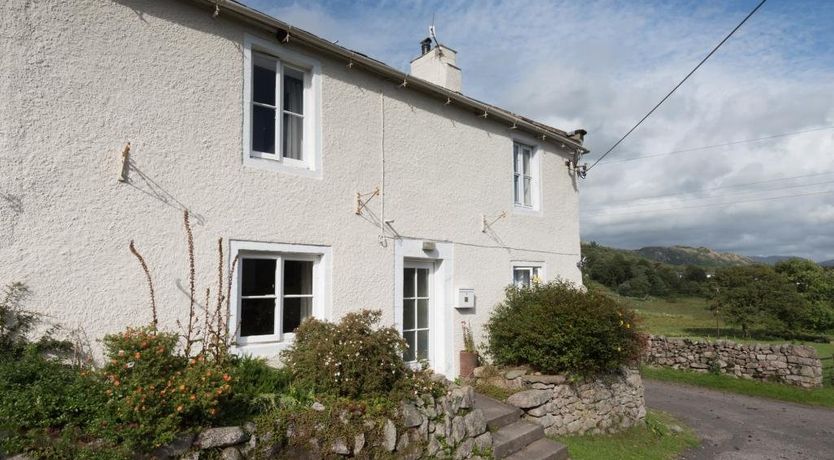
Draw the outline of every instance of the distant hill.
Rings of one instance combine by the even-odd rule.
[[[750,265],[758,262],[751,258],[732,253],[722,253],[703,247],[697,248],[685,246],[673,246],[669,247],[653,246],[639,249],[634,252],[648,259],[672,265],[695,265],[707,268],[713,268],[731,266]]]
[[[834,267],[834,259],[830,260],[824,261],[823,262],[819,262],[820,265],[826,267]]]
[[[776,255],[774,256],[752,256],[748,257],[757,263],[773,266],[782,261],[791,259],[796,258],[800,258],[795,256],[784,256]]]

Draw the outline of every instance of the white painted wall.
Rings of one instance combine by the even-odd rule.
[[[331,304],[327,309],[334,318],[358,308],[382,308],[386,324],[395,322],[395,244],[379,245],[377,224],[354,214],[355,192],[369,192],[381,183],[381,91],[385,93],[385,216],[404,237],[454,242],[454,285],[476,289],[477,313],[452,312],[450,330],[457,348],[462,346],[459,320],[471,320],[477,334],[511,278],[510,260],[539,260],[546,263],[546,274],[580,282],[577,189],[556,146],[524,138],[541,149],[542,204],[540,213],[514,213],[512,205],[512,135],[521,133],[434,100],[318,55],[322,71],[322,177],[300,176],[242,165],[242,46],[247,27],[184,2],[80,0],[69,2],[10,0],[0,6],[0,222],[0,282],[23,281],[34,291],[28,306],[48,314],[69,328],[82,328],[93,343],[107,333],[150,321],[145,280],[127,247],[132,238],[149,263],[155,278],[161,323],[172,328],[187,317],[187,264],[181,214],[185,206],[194,213],[199,292],[215,285],[216,238],[254,241],[330,246],[332,250]],[[119,154],[126,141],[133,143],[131,184],[116,181]],[[508,210],[508,217],[495,223],[492,236],[480,232],[480,215],[494,216]],[[373,199],[368,210],[379,217],[381,200]]]

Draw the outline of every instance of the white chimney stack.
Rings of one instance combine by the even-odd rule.
[[[431,46],[432,40],[429,37],[421,42],[421,47],[422,55],[411,61],[411,75],[438,85],[455,92],[461,92],[461,70],[456,64],[456,51],[443,45],[439,44],[433,48]]]

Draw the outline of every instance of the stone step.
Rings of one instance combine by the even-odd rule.
[[[484,395],[476,393],[474,406],[482,411],[488,427],[490,431],[496,431],[519,420],[522,414],[521,410],[517,408],[500,402]]]
[[[493,454],[496,459],[500,459],[505,458],[523,449],[534,442],[544,438],[544,432],[541,425],[523,420],[520,420],[505,426],[493,433]]]
[[[567,447],[559,443],[546,438],[542,438],[530,444],[523,449],[505,458],[508,460],[569,460],[569,455]]]

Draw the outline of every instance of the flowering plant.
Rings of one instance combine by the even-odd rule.
[[[466,352],[478,354],[476,349],[472,332],[471,327],[468,322],[462,321],[461,322],[463,334],[464,348],[465,353]]]
[[[231,394],[233,379],[231,370],[200,354],[193,358],[186,358],[176,353],[176,346],[179,339],[177,334],[161,332],[152,327],[135,329],[131,328],[122,333],[105,336],[104,343],[108,362],[102,371],[106,382],[106,395],[108,399],[106,410],[108,416],[101,428],[126,444],[144,447],[155,447],[170,441],[177,432],[185,427],[210,420],[218,415],[220,403]]]

